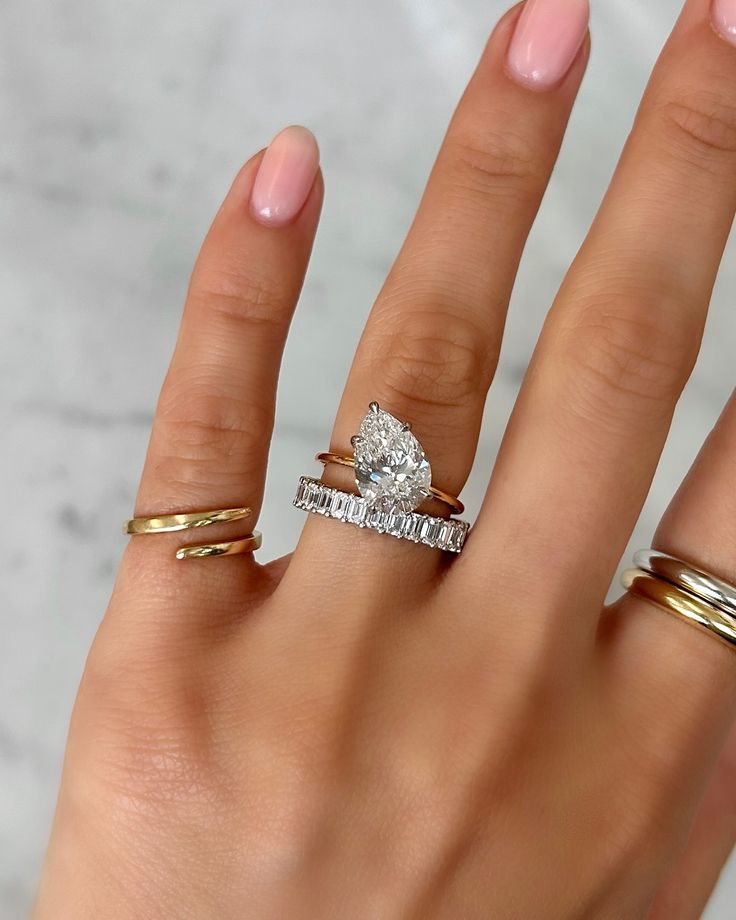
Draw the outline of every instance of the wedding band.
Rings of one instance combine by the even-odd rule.
[[[676,557],[650,549],[636,552],[633,562],[637,567],[671,583],[694,595],[729,616],[736,618],[736,587],[723,580]]]
[[[318,480],[308,477],[301,477],[293,505],[299,509],[386,534],[448,552],[461,553],[470,525],[463,520],[439,518],[416,512],[387,512],[371,507],[363,497],[332,488]]]
[[[123,525],[123,533],[130,535],[139,535],[179,531],[187,529],[202,527],[217,523],[227,523],[245,519],[252,514],[251,508],[246,507],[185,513],[179,513],[135,518],[125,521]]]
[[[354,456],[350,455],[345,455],[329,452],[321,452],[316,455],[315,459],[324,465],[335,464],[355,469],[356,462]],[[456,497],[432,485],[428,487],[432,497],[446,504],[456,513],[463,513],[464,509],[464,504]]]
[[[622,576],[622,584],[633,595],[650,602],[664,610],[708,632],[732,647],[736,647],[736,620],[721,610],[674,584],[639,568],[625,570]]]
[[[260,548],[262,544],[262,534],[255,530],[253,533],[241,539],[229,542],[183,546],[178,549],[175,554],[177,559],[204,558],[215,556],[225,556],[251,553]]]

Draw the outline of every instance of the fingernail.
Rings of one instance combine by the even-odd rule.
[[[714,0],[712,8],[712,21],[717,32],[725,39],[733,44],[736,44],[736,0]]]
[[[560,82],[568,72],[579,51],[587,31],[589,18],[588,0],[527,0],[517,23],[508,51],[507,68],[511,77],[524,86],[541,90],[550,89]],[[735,0],[724,0],[731,3]]]
[[[270,227],[284,226],[293,220],[302,209],[313,186],[319,167],[319,149],[314,135],[306,128],[299,126],[289,126],[277,134],[268,147],[261,162],[251,193],[251,210],[256,219]]]

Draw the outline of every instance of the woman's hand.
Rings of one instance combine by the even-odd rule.
[[[182,562],[173,559],[182,534],[134,538],[125,554],[113,597],[90,655],[73,717],[60,799],[36,913],[38,920],[154,918],[572,918],[697,917],[734,838],[736,742],[724,747],[736,706],[736,657],[720,642],[630,595],[608,610],[603,601],[650,484],[679,395],[693,365],[712,287],[736,205],[736,7],[733,0],[690,0],[659,62],[607,196],[549,314],[490,481],[486,501],[462,555],[451,560],[436,550],[312,516],[293,556],[262,568],[249,556]],[[500,22],[458,107],[409,235],[369,318],[338,413],[331,449],[344,453],[371,399],[414,424],[442,489],[459,492],[470,470],[519,258],[550,173],[588,55],[586,0],[530,0]],[[243,167],[215,220],[195,269],[175,354],[162,393],[136,508],[142,515],[261,503],[280,356],[308,260],[323,193],[314,141],[304,129],[290,129]],[[736,401],[728,407],[657,533],[656,545],[733,580],[736,576]],[[207,527],[207,541],[232,537],[233,524]],[[350,489],[348,470],[331,470],[332,482]]]

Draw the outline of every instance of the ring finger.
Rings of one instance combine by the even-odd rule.
[[[486,393],[495,370],[508,302],[524,243],[546,187],[586,63],[587,0],[530,0],[505,16],[493,34],[453,118],[408,237],[372,311],[356,355],[335,424],[331,450],[343,454],[349,451],[350,438],[373,399],[401,420],[409,421],[431,460],[434,485],[455,494],[462,488],[473,460]],[[384,551],[404,557],[418,552],[393,544]],[[334,470],[334,483],[350,482],[345,470]],[[355,532],[353,539],[373,541],[375,534]]]

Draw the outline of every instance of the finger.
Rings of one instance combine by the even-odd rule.
[[[683,852],[679,856],[656,897],[649,915],[649,920],[690,920],[701,917],[717,883],[720,874],[736,842],[736,733],[733,729],[711,776],[707,790],[699,806]]]
[[[689,0],[657,65],[617,171],[596,220],[548,318],[500,453],[473,545],[486,555],[502,545],[508,559],[517,552],[540,589],[549,590],[549,566],[528,564],[530,560],[553,560],[560,589],[573,586],[581,604],[602,601],[645,497],[669,427],[673,409],[695,360],[710,294],[736,205],[736,49],[719,37],[710,25],[708,0]]]
[[[736,493],[732,485],[736,479],[736,392],[729,402],[661,522],[653,541],[655,548],[684,560],[731,583],[736,585]],[[621,602],[624,629],[620,638],[622,646],[659,642],[664,631],[671,635],[667,640],[677,651],[651,659],[650,679],[672,682],[697,675],[699,685],[702,681],[704,698],[694,697],[698,705],[693,717],[720,714],[726,726],[730,725],[734,701],[721,692],[736,679],[736,653],[709,635],[636,598],[627,595]]]
[[[736,746],[733,725],[736,708],[736,652],[712,636],[642,600],[626,594],[605,619],[607,637],[605,657],[621,719],[625,719],[643,750],[649,751],[649,766],[638,763],[640,777],[652,776],[662,813],[677,821],[693,813],[698,802],[702,802],[679,872],[683,887],[678,890],[675,875],[660,898],[663,905],[676,898],[703,900],[734,841],[733,781]],[[654,538],[654,546],[735,584],[736,580],[736,494],[733,489],[736,473],[736,395],[733,396],[668,510]],[[698,912],[659,915],[677,917],[698,916]]]
[[[194,270],[175,351],[159,401],[136,507],[138,515],[249,505],[254,511],[245,528],[251,530],[260,506],[273,421],[278,370],[289,324],[302,284],[317,223],[322,194],[316,142],[308,130],[294,126],[278,134],[265,154],[252,159],[238,175],[208,234]],[[235,525],[216,525],[198,533],[208,539],[232,539]],[[172,543],[182,543],[182,533],[146,540],[145,552],[151,551],[154,542],[169,553]]]
[[[265,154],[258,154],[242,168],[220,209],[204,243],[192,277],[176,348],[160,397],[136,506],[137,516],[244,506],[253,508],[253,516],[237,524],[216,524],[201,530],[131,538],[100,637],[114,652],[133,643],[155,658],[173,659],[173,647],[197,649],[191,631],[211,630],[218,618],[228,621],[243,612],[242,580],[258,571],[249,555],[220,560],[178,561],[173,554],[179,545],[232,540],[252,530],[260,507],[280,359],[293,309],[300,291],[318,219],[322,196],[316,142],[305,128],[289,128],[276,137]]]
[[[333,432],[332,451],[350,453],[350,440],[373,399],[401,420],[410,421],[432,464],[434,483],[456,494],[465,482],[475,450],[484,400],[496,364],[508,301],[522,249],[552,169],[586,61],[587,3],[583,0],[534,0],[520,20],[518,7],[504,18],[492,36],[452,120],[411,230],[370,316],[355,358]],[[531,67],[519,48],[534,45],[530,35],[539,30],[556,39],[547,50],[548,69]],[[334,472],[335,482],[351,482],[344,470]]]

